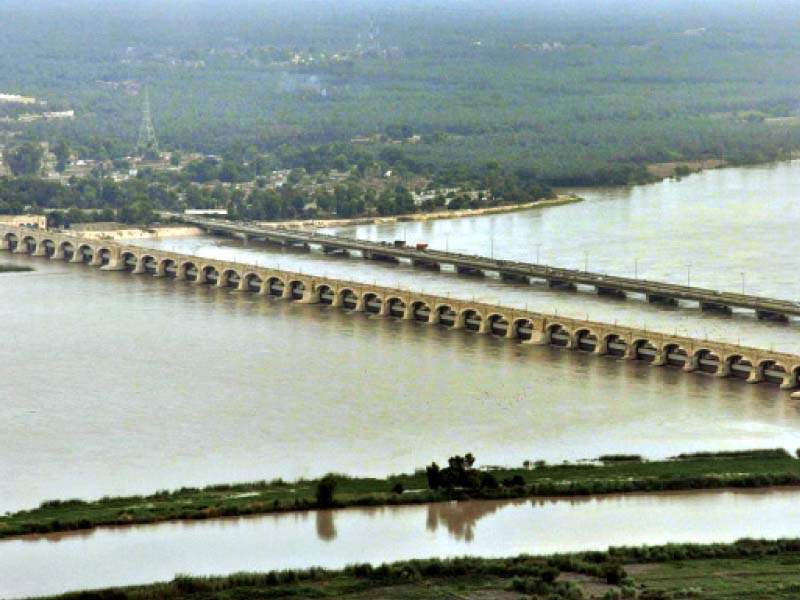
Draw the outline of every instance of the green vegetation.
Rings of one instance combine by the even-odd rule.
[[[586,598],[660,600],[693,598],[705,600],[738,600],[746,597],[767,600],[794,599],[800,590],[800,539],[766,540],[744,539],[731,544],[673,544],[660,546],[611,548],[604,552],[583,552],[537,557],[525,555],[500,559],[465,558],[413,560],[381,565],[359,564],[337,571],[314,568],[303,570],[235,574],[227,577],[199,577],[179,576],[170,582],[141,586],[72,593],[58,597],[67,600],[157,600],[261,598],[334,598],[346,600],[483,598],[574,599]]]
[[[279,480],[163,491],[149,496],[106,498],[91,502],[77,499],[47,501],[34,509],[0,516],[0,538],[30,534],[93,528],[101,525],[146,523],[182,519],[199,519],[302,510],[320,507],[371,506],[389,504],[409,504],[453,500],[517,498],[536,496],[577,496],[595,494],[724,488],[728,487],[753,488],[776,486],[800,486],[800,460],[781,449],[699,454],[659,461],[613,461],[605,463],[565,464],[549,466],[539,462],[535,467],[475,469],[472,455],[452,457],[445,469],[431,468],[411,474],[395,475],[382,479],[330,474],[318,480],[300,480],[290,483]]]
[[[0,264],[0,273],[15,272],[29,272],[34,270],[32,267],[20,265],[6,264]]]
[[[196,164],[196,180],[246,181],[277,167],[315,172],[383,162],[398,170],[428,174],[440,180],[463,181],[493,163],[512,173],[523,171],[550,185],[620,184],[647,180],[646,163],[719,158],[733,164],[773,160],[800,148],[800,129],[797,125],[800,43],[780,2],[739,3],[674,1],[667,7],[627,2],[624,10],[612,4],[577,1],[563,5],[513,3],[488,10],[478,2],[447,2],[433,7],[412,2],[344,4],[330,14],[300,2],[244,3],[233,12],[222,3],[157,4],[151,0],[110,11],[83,0],[55,6],[43,0],[7,0],[0,9],[0,90],[31,95],[49,102],[46,110],[75,109],[75,119],[17,120],[25,113],[45,110],[37,106],[0,105],[0,128],[15,145],[28,140],[65,141],[75,156],[100,160],[123,159],[134,151],[145,86],[149,88],[154,122],[162,148],[219,155],[213,165]],[[56,161],[65,165],[63,147]]]

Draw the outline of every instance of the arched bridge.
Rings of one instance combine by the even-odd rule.
[[[530,344],[546,344],[623,359],[643,361],[655,366],[670,366],[692,371],[712,373],[720,377],[735,377],[754,383],[773,383],[784,389],[793,389],[800,385],[800,356],[738,345],[671,335],[634,328],[544,314],[513,308],[337,279],[314,276],[238,263],[79,237],[57,232],[18,229],[0,226],[0,249],[54,259],[96,266],[104,270],[128,271],[135,274],[146,274],[286,299],[303,303],[315,303],[382,316],[411,320],[511,339]]]

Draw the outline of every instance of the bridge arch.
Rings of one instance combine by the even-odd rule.
[[[465,308],[460,311],[456,324],[456,327],[464,329],[468,331],[473,331],[480,332],[483,322],[483,315],[477,309],[469,308]]]
[[[315,292],[317,295],[320,304],[328,305],[332,305],[336,304],[337,295],[333,287],[327,284],[319,284],[315,286]]]
[[[178,267],[177,262],[173,259],[168,258],[164,258],[159,261],[156,272],[156,275],[163,277],[170,278],[176,278],[178,273]]]
[[[77,257],[80,262],[88,263],[92,262],[94,257],[95,251],[94,247],[86,243],[83,243],[78,246]]]
[[[178,279],[189,281],[197,281],[201,274],[196,264],[191,261],[185,261],[180,264],[176,275]]]
[[[32,254],[36,251],[38,244],[37,239],[29,235],[22,238],[17,249],[19,251]]]
[[[133,252],[128,251],[122,253],[120,259],[120,265],[124,270],[129,271],[136,271],[139,261],[137,257]]]
[[[734,353],[724,357],[722,374],[741,379],[746,379],[750,378],[754,367],[752,361],[746,356],[736,353]]]
[[[651,340],[647,338],[636,338],[631,345],[631,351],[632,358],[646,362],[655,362],[659,354],[659,347]]]
[[[560,323],[552,323],[547,326],[545,331],[547,342],[552,345],[566,348],[570,346],[572,337],[568,328]]]
[[[253,272],[249,272],[244,274],[243,280],[243,284],[241,289],[248,291],[259,293],[262,291],[263,283],[263,278],[258,274]]]
[[[10,250],[16,250],[18,246],[20,241],[19,237],[16,233],[10,232],[3,236],[4,245]]]
[[[222,270],[219,278],[218,285],[220,287],[230,287],[237,288],[241,280],[241,274],[236,270],[231,268],[227,268]]]
[[[406,313],[406,303],[401,297],[393,296],[388,298],[386,302],[387,308],[387,315],[400,318],[404,318]]]
[[[528,341],[533,337],[534,329],[534,324],[530,319],[524,318],[516,318],[512,324],[512,332],[510,337],[517,340],[524,341]]]
[[[51,239],[44,239],[40,241],[40,248],[42,248],[43,254],[48,257],[55,257],[57,250],[57,244]]]
[[[58,248],[56,256],[59,256],[68,261],[73,259],[75,255],[75,247],[72,242],[68,241],[63,241],[58,244]]]
[[[383,301],[380,295],[374,292],[365,292],[364,295],[364,311],[369,313],[376,314],[380,314],[382,310],[383,305]]]
[[[432,311],[429,305],[423,301],[417,300],[410,303],[409,313],[411,319],[422,322],[431,322]]]
[[[664,360],[664,364],[668,366],[683,367],[690,367],[692,363],[692,359],[688,350],[680,345],[675,343],[668,343],[662,349],[662,353]]]
[[[509,335],[509,329],[511,326],[509,319],[504,314],[498,313],[491,313],[486,320],[486,331],[492,335],[504,337]]]
[[[599,342],[597,334],[590,328],[586,327],[581,327],[576,330],[573,336],[573,348],[579,350],[588,351],[590,352],[595,350]]]
[[[301,300],[304,298],[307,287],[304,281],[300,280],[292,280],[289,284],[289,288],[288,299],[293,300]]]
[[[692,354],[692,367],[696,370],[709,373],[717,373],[721,362],[720,358],[711,348],[699,348]]]
[[[349,288],[343,288],[339,293],[340,301],[343,308],[347,310],[355,310],[359,308],[359,296],[353,289]]]
[[[159,261],[155,256],[148,254],[143,254],[139,260],[139,264],[141,272],[150,274],[154,275],[157,274]]]
[[[783,385],[787,383],[787,377],[791,381],[791,372],[786,369],[786,366],[774,360],[761,360],[756,367],[755,375],[756,381],[763,381],[776,384]]]
[[[271,276],[267,281],[266,294],[274,296],[281,297],[283,296],[286,285],[285,281],[279,277],[275,276]]]
[[[434,310],[437,323],[445,327],[454,327],[458,320],[458,315],[451,305],[441,304],[436,306]]]
[[[198,280],[199,282],[214,285],[219,281],[220,274],[217,268],[213,265],[206,264],[202,268]]]
[[[614,357],[625,357],[629,350],[629,344],[623,335],[612,333],[604,336],[602,343],[603,348],[608,355]]]

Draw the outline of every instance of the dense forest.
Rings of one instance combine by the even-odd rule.
[[[600,7],[578,0],[554,7],[542,1],[508,2],[489,11],[477,2],[449,0],[435,7],[419,2],[280,2],[230,1],[128,2],[8,0],[0,5],[0,93],[24,94],[46,101],[49,110],[74,109],[76,118],[18,124],[19,109],[0,104],[0,133],[5,132],[11,145],[27,140],[65,141],[86,158],[119,158],[134,151],[145,89],[149,89],[154,124],[162,149],[219,154],[248,146],[271,156],[274,166],[312,169],[319,146],[337,142],[341,152],[325,160],[375,158],[448,181],[470,178],[473,171],[493,165],[534,175],[550,186],[644,181],[646,163],[714,158],[736,163],[772,160],[800,148],[800,39],[795,35],[791,3],[709,2],[700,7],[684,0],[646,3],[611,2]]]

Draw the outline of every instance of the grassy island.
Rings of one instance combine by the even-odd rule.
[[[32,267],[20,265],[8,264],[0,264],[0,273],[17,272],[27,272],[35,270]]]
[[[384,600],[459,599],[519,599],[576,600],[585,598],[657,600],[681,599],[728,600],[755,598],[766,600],[795,599],[800,592],[800,539],[742,540],[734,543],[702,545],[674,544],[660,546],[611,548],[607,551],[584,552],[537,557],[525,555],[502,559],[463,558],[414,560],[373,566],[368,564],[352,565],[338,571],[315,568],[298,571],[274,571],[260,574],[242,573],[224,577],[177,577],[171,582],[132,587],[72,593],[57,597],[66,600],[156,600],[270,598],[365,600],[379,598]]]
[[[593,462],[552,465],[526,462],[521,468],[484,467],[474,468],[472,455],[450,457],[449,466],[441,469],[434,463],[425,470],[381,479],[332,474],[319,479],[302,479],[292,482],[278,480],[216,485],[200,488],[186,487],[173,491],[162,491],[146,496],[106,497],[92,501],[75,499],[45,501],[37,508],[0,516],[0,538],[74,530],[84,530],[106,525],[142,524],[186,519],[191,520],[339,507],[414,504],[454,500],[493,499],[558,496],[580,496],[615,493],[734,488],[764,488],[774,486],[800,486],[800,461],[782,449],[713,453],[682,454],[667,460],[649,461],[635,455],[606,455]]]

